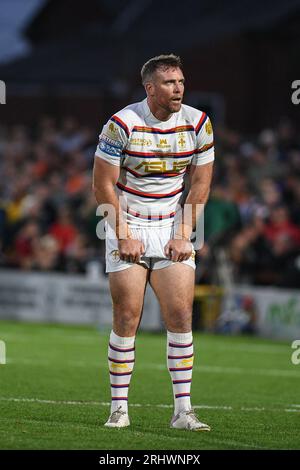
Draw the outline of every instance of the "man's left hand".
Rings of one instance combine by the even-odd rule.
[[[193,246],[191,242],[187,240],[177,239],[172,239],[166,245],[164,250],[166,255],[171,261],[175,262],[179,262],[187,260],[191,257],[193,250]]]

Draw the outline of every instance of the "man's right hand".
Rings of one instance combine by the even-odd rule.
[[[144,245],[141,241],[133,239],[121,239],[118,243],[119,255],[121,260],[126,262],[135,263],[139,263],[141,255],[143,255],[145,251]]]

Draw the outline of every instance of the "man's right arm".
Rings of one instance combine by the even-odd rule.
[[[93,174],[93,189],[98,205],[103,204],[110,204],[114,209],[114,213],[109,213],[107,219],[111,226],[116,232],[117,238],[126,238],[130,238],[131,234],[128,226],[122,215],[118,198],[115,189],[119,177],[120,167],[112,165],[99,157],[95,156]]]
[[[95,155],[93,174],[93,189],[98,205],[103,204],[109,204],[113,206],[114,210],[114,214],[108,214],[108,222],[115,229],[117,238],[119,239],[119,247],[120,259],[129,262],[136,263],[140,261],[140,256],[144,251],[144,246],[140,241],[131,239],[131,234],[128,226],[122,215],[118,198],[115,189],[119,177],[120,167],[111,164]],[[116,215],[116,220],[110,219],[112,215]]]

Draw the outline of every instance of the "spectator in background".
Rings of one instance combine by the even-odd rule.
[[[88,243],[88,239],[85,235],[77,233],[74,239],[67,249],[66,254],[65,260],[66,266],[68,272],[72,272],[85,273],[87,264],[91,258],[92,252],[90,248]]]
[[[40,231],[39,226],[36,221],[32,220],[28,220],[21,229],[18,234],[15,241],[14,253],[12,257],[12,263],[16,266],[20,268],[29,270],[33,268],[34,262],[34,252],[35,246],[38,242],[41,234]]]
[[[84,127],[73,117],[65,117],[61,121],[51,116],[41,116],[36,126],[14,125],[0,128],[0,263],[2,267],[44,270],[62,270],[68,272],[86,272],[88,263],[96,260],[102,263],[104,272],[104,242],[96,237],[96,227],[100,219],[96,214],[96,205],[90,189],[94,152],[95,132],[92,128]],[[290,120],[282,118],[276,127],[264,129],[255,136],[245,136],[229,128],[216,128],[215,136],[218,158],[216,162],[211,196],[205,210],[205,225],[206,237],[204,247],[196,255],[201,258],[197,268],[197,282],[216,282],[214,250],[217,244],[228,249],[233,264],[236,280],[257,284],[291,287],[300,287],[300,265],[298,235],[300,227],[300,150],[299,133]],[[69,215],[60,216],[65,210]],[[43,250],[45,254],[45,264],[42,255]]]
[[[65,254],[70,247],[74,241],[77,234],[77,230],[74,224],[71,211],[69,207],[66,205],[59,208],[57,221],[50,227],[49,234],[53,236],[54,239],[58,242],[59,250],[61,254]]]
[[[205,223],[205,236],[206,240],[210,241],[223,238],[229,231],[238,229],[241,222],[238,207],[233,198],[228,188],[220,185],[215,185],[212,189],[210,198],[206,205],[204,221]]]
[[[263,231],[264,236],[270,245],[272,251],[276,254],[280,254],[287,253],[296,248],[300,248],[300,228],[295,225],[290,219],[287,207],[283,205],[278,205],[271,210],[269,222],[265,223],[264,232]]]
[[[59,245],[55,238],[50,235],[44,235],[37,240],[34,246],[34,259],[32,267],[34,270],[41,271],[58,271],[63,270],[62,258],[59,251]]]
[[[69,116],[64,119],[62,123],[62,128],[58,136],[56,141],[57,147],[62,154],[67,153],[81,149],[84,142],[84,136],[77,121],[73,117]]]
[[[242,229],[233,239],[231,245],[231,257],[235,264],[240,280],[249,281],[259,285],[296,286],[299,280],[299,276],[295,262],[296,258],[300,255],[300,228],[291,222],[286,207],[280,205],[274,207],[271,211],[269,219],[265,221],[259,217],[254,218],[252,224]],[[290,273],[295,272],[295,279],[293,282]],[[290,279],[289,284],[286,279]]]

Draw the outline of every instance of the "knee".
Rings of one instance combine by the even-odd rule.
[[[122,306],[114,305],[113,309],[114,315],[115,320],[119,322],[120,322],[128,327],[132,327],[136,326],[137,322],[139,321],[140,315],[141,312],[137,308],[130,306]]]
[[[190,309],[179,309],[181,310],[176,310],[169,314],[168,317],[168,321],[169,325],[172,329],[172,331],[181,331],[186,330],[187,332],[191,330],[192,320],[192,310]]]
[[[179,319],[177,320],[183,321],[192,317],[192,309],[188,308],[184,309],[175,309],[172,313],[172,317],[174,317],[174,319]]]

